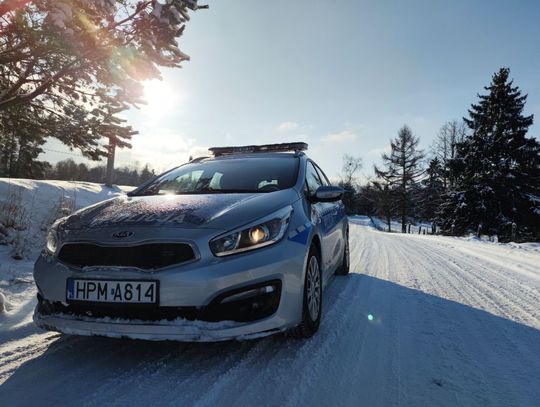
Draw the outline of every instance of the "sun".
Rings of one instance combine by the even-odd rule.
[[[144,83],[144,99],[147,104],[141,106],[141,110],[145,113],[153,117],[159,117],[174,110],[182,99],[180,92],[169,82],[158,80],[151,80]]]

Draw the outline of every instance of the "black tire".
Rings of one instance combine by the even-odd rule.
[[[312,244],[310,248],[306,265],[304,287],[302,317],[302,322],[290,332],[293,336],[299,338],[309,338],[315,334],[319,328],[321,319],[322,309],[322,276],[320,266],[320,257],[319,252],[316,246]],[[319,295],[318,308],[315,319],[312,314],[315,308],[310,309],[308,295],[309,288],[314,286],[309,282],[310,274],[310,266],[313,267],[313,261],[315,261],[317,265],[318,283],[318,297]]]
[[[350,268],[350,260],[349,239],[349,233],[347,229],[345,240],[345,245],[343,255],[342,263],[340,267],[336,270],[336,274],[339,275],[345,275],[349,274]]]

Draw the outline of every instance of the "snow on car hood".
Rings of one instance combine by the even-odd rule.
[[[150,196],[130,197],[124,196],[105,201],[78,211],[68,217],[60,224],[60,228],[65,230],[127,226],[165,226],[172,227],[229,229],[258,218],[289,204],[298,199],[298,193],[292,189],[267,193],[243,194],[217,194]]]

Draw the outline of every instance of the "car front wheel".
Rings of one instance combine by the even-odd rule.
[[[322,279],[320,265],[320,257],[316,246],[312,245],[310,248],[306,267],[303,298],[302,321],[293,331],[293,335],[300,338],[309,338],[317,331],[320,325],[322,306]]]
[[[350,257],[349,240],[349,236],[348,229],[345,235],[345,241],[343,253],[342,263],[340,267],[338,269],[336,273],[338,275],[346,275],[349,273],[350,269]]]

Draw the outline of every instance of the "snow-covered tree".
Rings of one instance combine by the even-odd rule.
[[[382,156],[384,169],[374,166],[375,175],[389,185],[389,189],[395,190],[396,206],[400,208],[398,212],[401,219],[402,232],[406,233],[407,218],[411,213],[413,206],[413,193],[420,177],[423,173],[422,162],[424,155],[422,151],[418,149],[419,139],[414,136],[410,128],[405,125],[398,132],[398,136],[390,142],[391,150],[389,154],[385,153]]]
[[[457,155],[450,163],[451,175],[454,180],[453,189],[448,194],[441,208],[441,215],[443,226],[447,231],[459,234],[469,231],[497,235],[503,240],[509,240],[512,234],[512,229],[517,230],[518,239],[540,239],[540,144],[536,139],[526,137],[528,129],[533,124],[533,115],[523,115],[526,98],[509,77],[509,68],[503,68],[494,74],[490,85],[485,88],[487,95],[479,95],[479,102],[469,108],[469,117],[464,119],[472,133],[463,142],[457,145]]]

